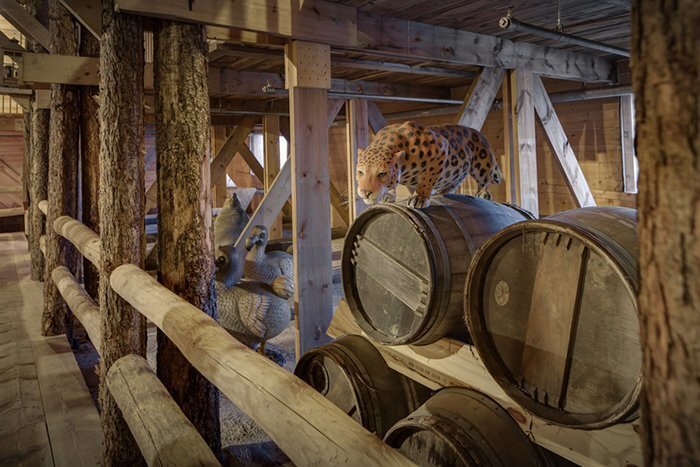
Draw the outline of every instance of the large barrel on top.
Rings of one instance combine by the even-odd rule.
[[[465,301],[465,314],[473,341],[486,367],[505,391],[525,409],[556,424],[581,428],[600,428],[636,416],[641,382],[641,351],[636,297],[638,288],[638,246],[636,232],[636,211],[628,208],[597,207],[572,210],[543,219],[525,222],[507,228],[490,239],[475,256],[467,281]]]
[[[330,344],[309,351],[301,358],[296,367],[295,374],[314,388],[369,431],[383,437],[392,425],[421,405],[430,396],[430,390],[389,368],[381,355],[369,341],[360,336],[350,335],[341,338]]]
[[[342,275],[345,298],[358,324],[371,339],[387,344],[429,344],[445,336],[466,339],[467,334],[463,319],[463,287],[470,261],[477,248],[495,232],[514,223],[530,218],[526,212],[511,206],[462,195],[448,195],[432,198],[430,208],[414,209],[398,204],[381,204],[364,211],[351,226],[345,240],[342,259]]]
[[[466,388],[446,388],[437,393],[416,411],[396,424],[386,435],[385,442],[398,450],[420,467],[438,467],[449,466],[460,467],[483,466],[502,467],[521,466],[539,466],[550,465],[550,457],[536,447],[504,408],[482,393]]]

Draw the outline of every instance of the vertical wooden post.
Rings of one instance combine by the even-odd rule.
[[[639,160],[639,225],[641,290],[639,304],[643,357],[643,390],[640,397],[642,412],[642,438],[646,466],[700,466],[700,420],[696,415],[700,410],[700,297],[700,233],[698,229],[698,201],[700,197],[700,124],[698,115],[700,46],[698,42],[699,9],[694,1],[665,2],[658,0],[635,0],[632,4],[632,21],[631,60],[637,124],[636,146]]]
[[[506,201],[510,203],[519,204],[518,196],[515,189],[516,181],[514,173],[515,161],[515,156],[513,134],[513,129],[512,98],[510,72],[507,72],[506,79],[502,79],[502,86],[501,90],[503,107],[503,125],[504,131],[503,135],[504,149],[504,160],[505,164],[503,172],[505,180]]]
[[[214,184],[212,188],[212,203],[214,207],[222,207],[227,197],[227,181],[225,176],[218,179]],[[221,126],[211,126],[211,131],[214,151],[212,151],[215,155],[226,140],[226,128]]]
[[[31,152],[29,173],[29,197],[30,201],[29,212],[30,233],[29,246],[31,261],[31,279],[40,281],[44,279],[45,260],[39,246],[39,240],[45,229],[45,216],[38,208],[38,202],[47,199],[48,169],[48,154],[49,110],[37,107],[36,94],[30,100],[31,109]],[[40,9],[40,0],[27,0],[26,7],[31,14],[43,23],[47,18],[46,4]],[[29,50],[36,53],[46,53],[45,49],[37,42],[32,41],[28,46]]]
[[[513,135],[512,149],[514,156],[513,172],[515,180],[516,203],[536,216],[539,215],[537,164],[535,134],[535,113],[533,99],[533,74],[529,71],[517,69],[508,72],[510,92],[510,107]]]
[[[346,127],[348,182],[348,197],[349,219],[351,223],[363,210],[367,207],[357,193],[357,187],[355,175],[358,149],[365,149],[369,144],[369,125],[367,100],[363,99],[349,99],[346,104]]]
[[[100,148],[99,133],[99,121],[98,117],[99,107],[97,100],[99,93],[99,86],[81,86],[80,91],[80,138],[81,160],[82,222],[91,229],[99,234],[99,152]],[[88,293],[93,299],[98,300],[99,290],[99,270],[91,262],[83,260],[83,276],[85,288]],[[99,42],[85,27],[81,27],[80,56],[86,56],[99,57]]]
[[[143,27],[140,17],[116,13],[114,0],[103,0],[103,32],[100,45],[100,122],[100,188],[99,207],[100,237],[102,245],[102,263],[99,293],[100,299],[102,343],[100,393],[102,427],[104,435],[104,465],[142,465],[143,459],[131,433],[105,383],[107,373],[113,363],[123,356],[132,353],[144,356],[146,352],[145,319],[109,287],[109,275],[117,267],[128,262],[142,266],[145,249],[144,218],[145,183],[143,146],[144,142],[144,62]]]
[[[209,161],[209,104],[207,80],[207,58],[208,50],[203,26],[167,21],[158,21],[154,33],[154,74],[156,117],[156,150],[158,161],[158,192],[159,220],[158,233],[159,255],[158,279],[166,287],[210,316],[216,319],[216,295],[214,285],[214,269]],[[157,375],[175,400],[214,452],[220,452],[219,391],[196,370],[162,331],[158,331]]]
[[[264,189],[267,194],[275,178],[280,171],[280,147],[279,143],[280,133],[280,125],[279,116],[271,115],[264,115],[263,121],[264,159]],[[283,229],[282,214],[279,214],[269,229],[269,238],[274,239],[283,237]]]
[[[328,163],[327,91],[330,87],[330,47],[325,45],[292,40],[285,48],[286,85],[289,90],[291,123],[293,230],[295,278],[295,294],[297,325],[296,354],[298,359],[305,351],[328,342],[325,332],[332,317],[331,233],[330,210],[330,179]]]
[[[48,207],[46,237],[45,278],[58,266],[64,264],[74,275],[77,269],[78,252],[72,244],[58,235],[51,227],[55,219],[63,215],[76,216],[78,211],[79,114],[79,87],[60,84],[51,84],[51,115],[49,127],[49,152]],[[58,0],[49,0],[49,27],[51,52],[55,54],[78,55],[78,28],[71,15]],[[71,323],[70,313],[53,280],[46,280],[44,287],[44,309],[42,319],[42,335],[55,335],[65,333],[70,333]]]
[[[627,95],[620,97],[620,126],[622,155],[623,181],[624,191],[628,193],[637,193],[638,189],[637,184],[637,180],[635,171],[636,167],[636,157],[634,147],[635,134],[634,121],[634,95]]]

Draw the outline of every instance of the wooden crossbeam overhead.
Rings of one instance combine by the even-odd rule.
[[[247,0],[243,2],[237,2],[213,0],[198,0],[194,2],[175,2],[171,0],[152,0],[145,2],[138,0],[118,0],[115,2],[117,11],[142,15],[246,30],[267,33],[300,40],[311,40],[334,45],[354,46],[357,41],[355,8],[344,6],[321,0],[290,0],[286,1],[266,0]]]
[[[93,35],[99,40],[102,32],[102,5],[101,0],[59,0],[62,5]]]
[[[209,25],[255,31],[249,34],[237,33],[221,28],[207,31],[210,38],[232,41],[282,44],[273,37],[266,38],[265,33],[330,44],[344,49],[369,51],[373,54],[390,57],[421,58],[459,64],[513,69],[519,68],[552,77],[585,81],[612,82],[616,76],[615,62],[604,57],[523,42],[516,42],[503,38],[394,18],[369,15],[353,8],[317,0],[305,0],[300,8],[297,3],[302,1],[280,2],[272,0],[242,0],[236,3],[223,0],[197,0],[190,9],[187,2],[173,2],[169,0],[152,0],[148,2],[137,0],[118,0],[118,8],[131,13],[201,23]],[[239,11],[249,11],[248,15],[241,15]],[[293,11],[289,11],[290,3]]]
[[[614,61],[601,57],[523,42],[516,42],[503,38],[394,18],[375,16],[357,12],[358,36],[362,38],[364,49],[373,53],[408,58],[422,57],[437,61],[510,69],[521,69],[557,78],[606,82],[614,80],[616,76],[616,66]]]
[[[33,39],[46,49],[50,50],[49,35],[48,29],[45,27],[23,7],[15,0],[0,0],[0,14],[18,30],[24,35]]]
[[[478,77],[474,81],[470,89],[458,114],[457,119],[458,124],[474,129],[481,130],[495,99],[502,82],[504,74],[504,70],[499,68],[484,68]]]
[[[552,103],[539,76],[533,76],[533,99],[534,107],[541,121],[565,178],[577,207],[596,206],[595,200],[564,130],[553,107]]]

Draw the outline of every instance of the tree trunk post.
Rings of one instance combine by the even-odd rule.
[[[81,168],[82,212],[82,222],[91,229],[99,234],[99,211],[98,207],[99,191],[99,153],[100,149],[99,132],[99,105],[97,99],[99,95],[99,86],[82,86],[80,90],[80,108]],[[85,289],[93,299],[98,300],[99,280],[99,270],[91,262],[83,260],[83,277]],[[99,41],[83,26],[81,29],[80,56],[99,57]]]
[[[29,218],[30,228],[29,248],[31,263],[31,280],[44,281],[45,257],[39,247],[39,239],[45,232],[45,217],[38,207],[38,202],[47,199],[48,169],[48,143],[50,110],[37,108],[34,97],[30,100],[31,110],[31,151],[29,172]],[[46,11],[39,12],[39,0],[29,0],[26,5],[29,13],[42,21],[46,15]],[[35,53],[45,52],[42,46],[34,42],[28,46]]]
[[[158,278],[162,284],[210,316],[216,318],[216,297],[214,285],[214,274],[210,176],[209,171],[210,148],[209,125],[209,105],[207,81],[207,46],[203,26],[166,21],[161,21],[156,26],[154,34],[154,76],[156,115],[156,150],[158,161],[158,192],[159,220],[158,230],[159,260]],[[159,330],[158,337],[157,372],[159,377],[190,420],[215,453],[220,452],[219,391],[192,366],[171,341]]]
[[[634,0],[632,11],[632,31],[631,64],[636,107],[636,145],[640,171],[638,204],[639,211],[640,268],[641,286],[639,300],[643,354],[643,390],[641,396],[645,464],[657,466],[681,466],[700,465],[700,376],[700,232],[697,226],[700,208],[700,116],[698,105],[700,98],[700,37],[698,33],[700,10],[692,0],[673,2]]]
[[[101,373],[100,392],[102,429],[104,434],[103,465],[143,465],[143,459],[131,433],[105,383],[107,373],[113,363],[123,356],[131,353],[145,356],[146,350],[145,319],[109,287],[109,275],[117,267],[128,262],[142,267],[145,248],[144,219],[145,184],[143,144],[144,140],[144,33],[141,18],[115,12],[114,0],[103,0],[103,33],[100,45],[100,123],[99,188],[99,217],[102,260],[99,301],[102,314],[101,329],[103,340],[100,369]]]
[[[58,235],[51,227],[55,219],[63,215],[76,216],[78,211],[79,111],[79,91],[77,86],[58,84],[51,84],[51,115],[49,127],[48,205],[46,236],[45,277],[49,278],[51,273],[58,265],[65,265],[74,275],[77,269],[78,253],[72,244]],[[51,54],[78,55],[78,29],[71,15],[58,0],[50,0],[49,5],[49,26]],[[72,325],[70,312],[52,280],[46,280],[44,287],[44,309],[42,319],[42,335],[70,334]]]

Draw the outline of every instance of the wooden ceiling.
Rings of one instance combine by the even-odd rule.
[[[472,1],[458,0],[431,1],[425,0],[328,0],[332,2],[355,7],[360,11],[375,15],[387,16],[502,37],[564,48],[573,48],[564,44],[545,40],[536,36],[506,32],[498,26],[499,19],[506,15],[509,7],[513,7],[513,17],[521,21],[554,30],[557,24],[558,8],[561,12],[562,24],[566,33],[628,49],[630,38],[630,0],[476,0]],[[573,47],[577,50],[603,55],[604,53],[581,48]]]

